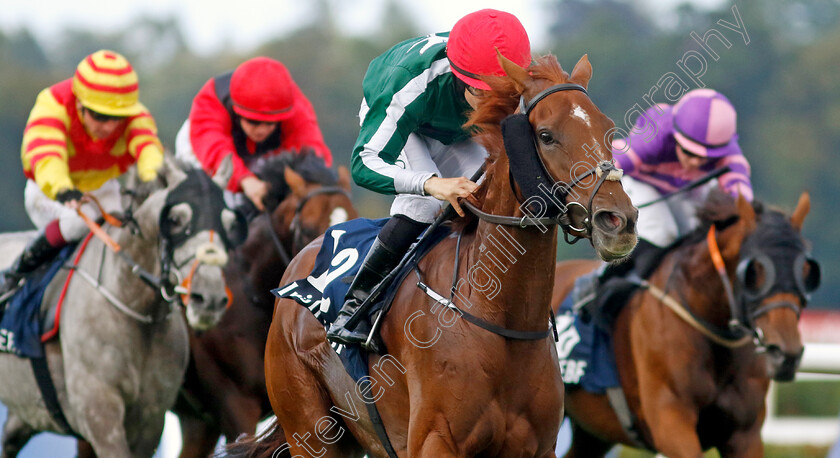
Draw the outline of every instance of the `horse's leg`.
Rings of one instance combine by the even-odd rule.
[[[180,454],[180,458],[204,458],[212,454],[221,432],[217,426],[209,424],[197,417],[183,413],[178,416],[181,429],[182,439],[182,449]],[[228,442],[234,442],[229,439]]]
[[[702,450],[696,430],[698,420],[696,407],[689,402],[684,402],[663,383],[649,386],[649,390],[641,396],[641,409],[649,427],[656,450],[663,455],[673,458],[702,457]]]
[[[77,440],[77,458],[96,458],[94,451],[90,443],[84,440],[79,439],[81,440]]]
[[[262,400],[257,398],[236,392],[230,393],[224,397],[220,417],[221,430],[224,434],[228,443],[233,443],[242,433],[255,434],[257,425],[260,419],[262,412]],[[232,386],[229,391],[236,391]]]
[[[458,452],[455,444],[450,436],[440,434],[437,432],[423,428],[427,431],[426,436],[413,441],[410,434],[408,447],[409,451],[409,456],[416,457],[430,458],[445,457],[458,457],[467,456],[462,453]]]
[[[91,397],[78,401],[78,405],[86,406],[74,412],[78,420],[78,431],[83,437],[87,438],[96,455],[101,457],[128,458],[135,456],[130,449],[124,428],[125,408],[122,397],[116,392],[113,387],[107,386],[94,377],[90,377],[86,374],[75,379],[68,379],[68,391],[78,393],[90,393]]]
[[[569,451],[566,453],[565,458],[590,457],[603,457],[614,445],[602,440],[591,434],[579,425],[572,421],[572,442]]]
[[[36,431],[23,422],[19,417],[11,412],[9,412],[3,428],[2,451],[2,458],[10,458],[15,457],[26,444]]]
[[[348,450],[341,445],[347,445],[347,437],[334,438],[338,434],[350,436],[345,428],[334,427],[323,433],[331,440],[323,441],[316,434],[316,426],[326,419],[334,419],[335,415],[329,411],[333,404],[326,389],[322,387],[312,368],[316,363],[304,359],[318,358],[318,352],[331,351],[326,341],[325,331],[319,324],[313,329],[320,332],[320,338],[310,335],[308,319],[315,320],[308,310],[294,303],[279,301],[275,308],[290,307],[282,310],[276,310],[270,327],[266,348],[265,364],[267,389],[271,405],[286,437],[272,437],[272,445],[279,447],[286,441],[292,455],[328,457],[339,457],[348,456]],[[359,402],[359,408],[365,407]]]
[[[757,458],[764,456],[763,445],[760,432],[761,428],[761,422],[756,422],[752,428],[747,430],[736,430],[724,446],[717,448],[722,458],[735,457]]]

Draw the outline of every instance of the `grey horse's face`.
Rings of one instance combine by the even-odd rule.
[[[247,224],[242,216],[225,206],[222,187],[226,185],[233,167],[227,158],[212,179],[199,170],[194,169],[183,171],[166,162],[162,174],[167,185],[162,204],[158,211],[158,224],[164,256],[168,257],[169,280],[179,286],[177,292],[185,307],[188,324],[195,330],[205,330],[215,325],[220,319],[230,302],[229,291],[226,286],[223,271],[228,259],[227,251],[243,241],[247,234]]]
[[[223,270],[228,260],[224,237],[218,230],[204,229],[189,237],[172,251],[173,273],[178,282],[187,291],[180,296],[186,310],[186,317],[190,326],[197,330],[205,330],[211,328],[220,320],[230,301],[229,292],[225,285]],[[193,209],[188,203],[181,203],[170,208],[168,216],[172,232],[184,232],[194,218]],[[221,211],[222,229],[227,233],[234,232],[239,221],[235,213],[226,208]]]

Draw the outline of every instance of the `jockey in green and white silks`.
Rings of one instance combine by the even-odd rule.
[[[524,68],[531,63],[529,38],[520,22],[511,14],[486,8],[470,14],[459,20],[449,33],[432,34],[399,43],[372,61],[363,81],[364,98],[360,110],[361,130],[352,154],[352,176],[357,184],[379,193],[397,195],[391,207],[391,220],[383,227],[347,295],[347,301],[327,334],[330,340],[348,345],[366,341],[370,328],[364,317],[354,329],[346,329],[345,325],[371,291],[399,262],[413,241],[429,226],[446,201],[450,202],[459,214],[463,213],[456,199],[468,196],[477,186],[465,176],[471,176],[483,163],[487,153],[482,146],[472,141],[462,126],[482,91],[491,89],[480,76],[505,75],[497,59],[496,51]]]
[[[446,55],[449,32],[429,35],[404,41],[372,61],[363,82],[364,97],[360,110],[361,130],[352,154],[352,173],[357,184],[379,193],[400,195],[404,197],[424,196],[424,182],[439,173],[433,163],[426,164],[436,150],[467,150],[472,160],[473,170],[479,166],[485,154],[469,137],[462,127],[467,120],[467,112],[470,107],[463,95],[457,93],[459,88],[463,91],[465,87],[457,82]],[[423,222],[431,223],[442,203],[434,202],[432,214],[424,214]],[[463,168],[456,166],[458,176],[469,172]]]

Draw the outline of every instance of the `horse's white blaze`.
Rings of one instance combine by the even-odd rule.
[[[579,105],[575,105],[572,112],[572,116],[577,118],[581,120],[589,127],[591,127],[590,117],[586,111],[582,109]]]
[[[337,224],[345,222],[348,220],[348,213],[346,209],[342,207],[336,207],[330,214],[330,226]]]

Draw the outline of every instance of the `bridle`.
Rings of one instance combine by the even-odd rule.
[[[300,216],[305,206],[313,197],[326,194],[341,194],[350,199],[351,197],[349,192],[343,188],[338,186],[325,186],[313,190],[309,192],[300,200],[296,206],[294,214],[288,228],[292,236],[292,251],[295,253],[299,252],[307,243],[304,237],[304,233]],[[291,261],[291,256],[284,246],[278,235],[273,222],[272,214],[267,209],[263,212],[267,216],[269,232],[275,249],[280,256],[283,263],[288,266]]]
[[[531,226],[559,225],[563,231],[566,242],[572,244],[592,234],[592,204],[595,196],[605,181],[619,181],[623,173],[610,161],[603,161],[591,168],[586,172],[573,178],[569,184],[553,179],[538,150],[536,137],[529,119],[530,114],[537,104],[551,94],[564,91],[580,91],[588,96],[586,89],[581,85],[570,83],[562,83],[550,87],[540,92],[527,102],[524,96],[520,97],[519,112],[508,117],[502,121],[502,132],[506,151],[509,158],[511,181],[517,183],[525,199],[521,201],[517,198],[523,211],[527,215],[520,218],[490,214],[480,210],[468,201],[463,202],[464,206],[481,219],[491,223],[525,228]],[[586,205],[576,201],[567,201],[571,190],[593,175],[597,176],[597,181]],[[570,208],[581,208],[585,215],[581,227],[575,225],[570,214]]]
[[[725,293],[730,314],[727,328],[721,328],[699,318],[684,305],[685,301],[680,302],[644,279],[641,283],[642,287],[648,289],[653,295],[685,321],[715,343],[730,348],[740,347],[752,341],[758,353],[766,352],[767,348],[763,331],[756,324],[757,319],[775,309],[786,308],[791,310],[798,320],[804,306],[819,283],[819,264],[805,253],[801,253],[795,258],[792,274],[795,280],[796,292],[800,297],[802,306],[787,300],[776,300],[755,308],[749,307],[753,304],[760,304],[774,293],[777,284],[776,269],[770,257],[762,253],[756,256],[741,256],[736,271],[736,284],[731,283],[716,237],[716,228],[712,224],[706,236],[708,251]],[[765,273],[764,287],[753,291],[748,287],[747,274],[753,263],[761,263]],[[807,279],[802,277],[803,263],[810,263],[815,278]]]
[[[144,315],[135,311],[102,286],[97,278],[76,267],[72,268],[98,291],[116,308],[124,314],[141,323],[154,324],[163,321],[175,307],[185,308],[189,303],[192,290],[192,280],[200,265],[219,265],[208,258],[213,258],[213,253],[194,253],[178,265],[174,260],[174,251],[200,230],[207,229],[196,224],[197,211],[193,210],[193,219],[184,233],[174,234],[168,230],[168,225],[160,223],[166,219],[171,208],[180,201],[168,201],[170,197],[182,184],[167,193],[167,202],[159,215],[159,225],[160,229],[159,256],[160,276],[155,275],[142,267],[130,256],[96,223],[79,210],[78,213],[94,235],[120,259],[130,267],[130,272],[151,288],[158,292],[160,298],[171,306],[164,312],[153,315]],[[132,234],[143,238],[139,223],[134,219],[133,200],[121,220],[107,213],[93,195],[87,194],[84,197],[98,207],[100,213],[106,222],[115,227],[127,227]],[[223,227],[214,228],[223,232],[218,235],[226,244],[239,242],[230,238]],[[184,280],[178,270],[193,260],[190,275]],[[211,244],[213,240],[215,230],[210,228]]]

